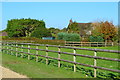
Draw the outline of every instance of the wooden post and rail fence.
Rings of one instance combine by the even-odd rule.
[[[1,42],[3,47],[2,46],[2,51],[7,51],[8,54],[8,51],[13,52],[17,53],[16,54],[16,58],[17,57],[19,52],[20,54],[23,59],[23,55],[26,54],[28,55],[28,60],[30,60],[30,56],[32,55],[36,57],[36,62],[38,62],[38,57],[42,57],[46,58],[46,64],[48,64],[48,60],[51,59],[58,60],[58,67],[60,67],[61,61],[69,63],[72,63],[74,67],[74,72],[76,72],[76,65],[80,65],[93,68],[94,70],[93,69],[94,73],[94,77],[98,76],[96,75],[97,69],[105,70],[114,72],[119,73],[120,73],[120,70],[111,69],[98,66],[97,65],[97,60],[99,59],[103,60],[112,61],[120,62],[120,59],[115,58],[111,58],[101,57],[97,56],[97,52],[104,52],[115,53],[119,54],[120,52],[120,51],[116,50],[111,50],[97,49],[83,48],[73,47],[53,45],[38,44],[30,43],[26,43],[10,42]],[[84,64],[76,61],[76,57],[77,58],[76,56],[82,57],[89,58],[93,58],[94,60],[93,65]],[[90,51],[94,51],[94,56],[79,54],[81,53],[77,54],[76,50],[83,50]],[[66,59],[61,59],[62,55],[61,57],[61,54],[72,55],[73,57],[73,61],[65,60]],[[73,53],[66,52],[62,52],[61,49],[62,48],[73,49]],[[58,54],[58,58],[50,57],[48,53],[49,52],[56,53]],[[49,47],[55,47],[59,49],[57,51],[53,50],[49,50]],[[38,54],[39,52],[37,51],[45,51],[46,55],[42,55]],[[45,49],[39,49],[39,46],[44,46],[47,48]],[[30,52],[30,50],[36,50],[36,54]],[[27,49],[29,51],[25,52],[23,51],[23,49]],[[34,48],[30,47],[32,46],[37,46]],[[25,47],[22,46],[25,45],[29,47],[27,47],[23,46]],[[15,48],[17,49],[12,49]],[[18,50],[19,47],[19,51]]]
[[[93,47],[91,46],[96,47],[100,47],[101,45],[101,47],[114,46],[114,42],[75,42],[69,41],[65,41],[65,46],[78,46],[82,47],[86,46]]]

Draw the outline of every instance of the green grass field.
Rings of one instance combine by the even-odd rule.
[[[89,78],[93,77],[93,68],[91,68],[83,66],[77,65],[77,72],[73,72],[73,64],[61,61],[61,68],[58,68],[57,65],[58,61],[57,60],[49,59],[49,64],[47,65],[45,64],[45,60],[46,58],[39,57],[39,62],[36,63],[35,60],[35,56],[31,56],[31,60],[27,60],[27,54],[24,54],[24,58],[19,57],[15,57],[15,52],[10,52],[10,51],[7,53],[13,53],[13,55],[3,54],[3,66],[7,67],[15,71],[28,76],[29,77],[34,78]],[[113,69],[119,69],[118,64],[118,62],[112,61],[101,60],[97,60],[97,66]],[[113,72],[109,71],[101,70],[97,69],[97,77],[100,78],[105,78],[107,77],[112,78],[120,76],[118,74],[118,73]],[[86,58],[77,56],[76,59],[77,62],[86,64],[93,65],[93,63],[94,59],[90,58]],[[115,53],[99,52],[97,52],[97,56],[111,58],[118,58],[119,55]],[[94,54],[94,52],[93,51],[77,50],[77,54],[91,55],[92,57]],[[113,46],[115,47],[84,47],[87,48],[92,48],[105,49],[114,50],[118,50],[118,46]],[[61,54],[61,59],[63,59],[73,61],[73,56],[64,54]],[[50,57],[54,57],[57,58],[58,56],[58,54],[56,53],[48,52],[48,54]],[[73,49],[69,49],[61,48],[61,51],[64,52],[68,52],[73,53]],[[58,48],[52,47],[48,47],[49,50],[53,50],[58,51]],[[42,51],[39,51],[40,56],[41,55],[45,55],[46,52]],[[36,51],[34,50],[30,50],[30,53],[36,54]],[[45,47],[44,46],[40,46],[39,49],[45,49]],[[25,52],[29,51],[27,49],[23,49],[24,53]],[[34,48],[37,46],[32,46],[30,47]],[[3,51],[3,53],[6,53],[6,51]],[[17,49],[20,51],[21,51],[21,49]],[[25,44],[24,47],[27,47]],[[15,50],[15,48],[11,48],[13,49]],[[8,47],[10,48],[12,47]],[[20,52],[19,54],[21,54]],[[87,74],[87,77],[86,76]]]
[[[27,60],[27,58],[21,59],[23,58],[13,56],[6,54],[2,54],[3,61],[2,59],[3,66],[4,66],[14,71],[27,76],[31,78],[78,78],[82,77],[80,78],[85,78],[85,74],[80,73],[78,72],[74,73],[73,71],[65,70],[63,69],[65,68],[58,68],[54,66],[50,66],[42,63],[38,63],[33,60]]]

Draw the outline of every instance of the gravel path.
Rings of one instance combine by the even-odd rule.
[[[27,78],[27,76],[21,75],[18,73],[14,72],[11,70],[4,67],[0,66],[0,78]],[[1,72],[2,72],[2,73],[1,74]]]

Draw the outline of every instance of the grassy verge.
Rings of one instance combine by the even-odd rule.
[[[58,78],[59,76],[60,78],[62,77],[62,78],[86,78],[86,76],[85,75],[88,75],[88,77],[93,77],[93,68],[85,67],[84,66],[77,65],[77,72],[75,73],[73,72],[73,64],[67,63],[66,62],[61,62],[61,68],[59,69],[59,68],[57,68],[57,64],[58,63],[57,60],[52,60],[52,59],[49,59],[49,65],[47,66],[45,65],[45,58],[39,57],[39,63],[37,63],[35,62],[35,56],[31,56],[31,60],[29,61],[27,60],[27,55],[26,54],[24,54],[24,58],[23,59],[19,57],[17,58],[15,56],[12,56],[7,54],[3,54],[3,63],[5,65],[5,67],[9,67],[11,69],[17,71],[20,73],[24,74],[23,74],[28,76],[31,77],[31,76],[35,78],[40,77],[40,78],[45,78],[45,77],[42,77],[43,76],[42,73],[49,73],[45,75],[46,76],[46,78],[51,78],[52,77],[52,78]],[[100,67],[110,68],[110,69],[118,69],[119,67],[118,67],[118,62],[114,62],[115,61],[97,60],[97,66],[100,66]],[[110,78],[118,77],[118,73],[110,72],[111,71],[99,70],[99,69],[97,70],[97,77],[99,77],[99,78],[108,78],[109,77]],[[97,52],[97,56],[101,56],[101,57],[108,57],[108,58],[118,58],[118,54],[115,53]],[[93,62],[94,60],[90,58],[78,57],[76,59],[77,62],[84,63],[85,64],[93,65]],[[90,55],[93,56],[94,54],[93,54],[94,52],[93,51],[77,50],[77,54]],[[66,55],[66,54],[61,54],[61,59],[70,60],[70,61],[73,61],[73,56],[70,55]],[[101,48],[101,49],[110,49],[110,50],[117,50],[119,48],[116,46],[116,47],[87,47],[87,48]],[[15,62],[16,63],[15,61],[18,60],[19,63],[18,64],[16,69],[16,64],[12,64],[12,63],[6,64],[4,63],[4,61],[7,61],[7,59],[8,59],[8,63],[10,60],[9,59],[12,59],[13,63]],[[35,65],[36,70],[34,70],[35,72],[32,72],[32,75],[33,73],[36,73],[36,74],[41,74],[42,76],[39,76],[39,75],[37,76],[36,75],[33,75],[33,76],[31,75],[31,72],[29,72],[27,73],[27,71],[29,71],[29,69],[33,69]],[[54,57],[57,58],[58,56],[57,53],[48,52],[48,54],[50,57]],[[70,53],[73,53],[73,50],[72,49],[64,49],[64,48],[61,48],[61,50],[62,52],[70,52]],[[54,47],[50,47],[48,48],[49,50],[54,50],[57,51],[58,49]],[[45,52],[44,51],[39,51],[39,53],[40,55],[45,55]],[[31,53],[35,54],[36,52],[35,50],[30,50]],[[40,49],[45,49],[45,47],[44,46],[39,46]],[[38,73],[39,69],[41,70],[41,69],[45,71],[42,71],[42,73]],[[25,49],[22,51],[27,52],[29,50]],[[22,60],[25,60],[25,62],[27,62],[27,63],[21,62]],[[36,46],[31,46],[32,48],[35,48]],[[20,48],[18,49],[20,51],[22,50]],[[24,69],[20,69],[20,70],[18,68],[20,68],[20,67]],[[15,52],[12,52],[13,54],[15,54]],[[25,44],[24,47],[27,47]],[[30,64],[30,65],[27,65],[28,63]],[[15,50],[15,48],[12,48],[13,49]],[[27,65],[26,68],[25,65]],[[4,57],[6,57],[6,59]],[[29,63],[30,61],[31,63]],[[18,45],[21,46],[21,45]],[[11,48],[11,47],[8,47]],[[3,52],[6,53],[6,52]],[[8,52],[11,53],[11,52]],[[25,70],[28,69],[28,70]],[[62,74],[65,73],[65,74]],[[29,76],[30,73],[30,76]],[[19,55],[19,56],[21,56]],[[20,65],[20,64],[22,64]],[[19,67],[19,66],[21,66]],[[51,74],[51,73],[53,73]],[[20,54],[20,53],[19,53]],[[8,57],[8,58],[7,58]],[[10,57],[10,58],[9,57]],[[9,58],[9,59],[8,58]],[[31,65],[31,66],[30,66]],[[37,67],[38,66],[38,67]],[[37,67],[37,68],[36,68]],[[14,68],[14,69],[13,69]],[[48,70],[47,69],[48,69]],[[19,71],[18,70],[19,70]],[[38,70],[38,71],[37,71]],[[47,71],[46,70],[47,70]],[[41,71],[40,72],[41,72]],[[53,72],[52,72],[53,71]],[[55,72],[54,72],[55,71]],[[58,74],[59,73],[59,74]],[[53,76],[52,76],[53,75]]]
[[[23,58],[13,56],[6,54],[2,54],[3,60],[2,59],[3,66],[12,70],[19,73],[27,76],[31,78],[84,78],[86,77],[85,74],[83,74],[79,72],[74,73],[73,71],[64,70],[63,68],[59,68],[52,66],[46,65],[43,63],[39,63],[38,61],[38,63],[32,60],[28,60],[25,58],[21,59]],[[1,56],[1,52],[0,54]]]

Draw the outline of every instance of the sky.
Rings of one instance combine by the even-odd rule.
[[[119,0],[1,0],[1,2],[119,2]]]
[[[98,21],[112,21],[114,25],[117,25],[118,23],[118,2],[2,2],[2,26],[1,30],[5,29],[7,25],[7,21],[13,19],[29,18],[33,19],[44,20],[47,28],[53,27],[61,29],[68,26],[70,18],[71,19],[74,21],[81,23],[93,22]]]

